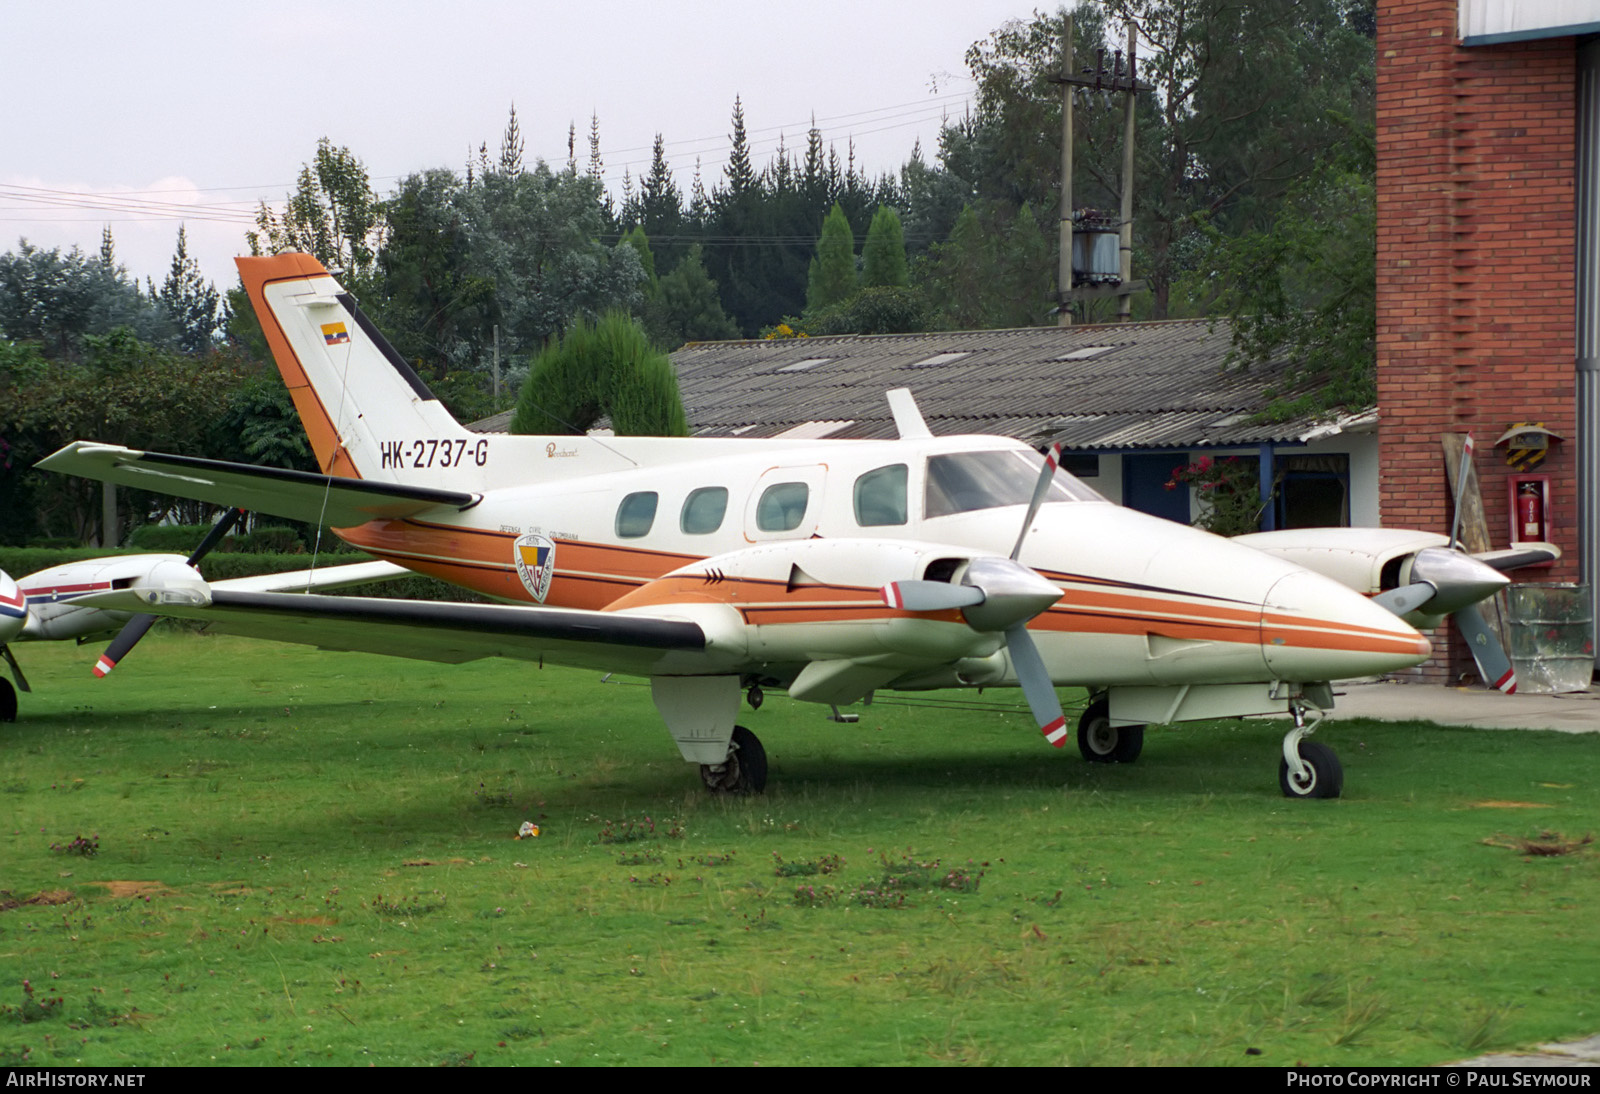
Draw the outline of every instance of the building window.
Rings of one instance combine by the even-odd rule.
[[[1336,454],[1280,456],[1277,469],[1276,527],[1283,529],[1317,527],[1346,527],[1350,524],[1349,458],[1348,454]]]

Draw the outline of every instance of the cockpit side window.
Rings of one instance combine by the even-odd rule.
[[[897,464],[868,471],[856,480],[854,488],[854,510],[856,523],[861,527],[895,526],[907,524],[907,481],[908,469],[905,464]]]
[[[620,538],[639,538],[649,533],[655,518],[659,495],[653,491],[632,493],[626,496],[619,505],[615,522],[616,535]]]
[[[930,518],[1030,502],[1044,458],[1037,453],[1013,449],[933,455],[928,461],[924,516]],[[1100,495],[1059,469],[1045,498],[1046,502],[1096,500]]]

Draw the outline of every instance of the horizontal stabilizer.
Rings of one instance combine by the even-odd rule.
[[[99,481],[335,527],[353,527],[372,520],[402,518],[441,507],[464,511],[482,499],[478,494],[332,476],[322,474],[135,450],[119,446],[78,440],[37,463],[39,468]]]
[[[414,572],[395,564],[383,561],[366,562],[324,566],[293,571],[219,580],[211,583],[211,588],[239,592],[316,592],[390,580],[406,576],[413,576]]]

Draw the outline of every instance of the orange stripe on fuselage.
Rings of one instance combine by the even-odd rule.
[[[808,623],[854,619],[918,618],[961,623],[960,612],[914,613],[887,609],[877,589],[809,584],[789,590],[785,582],[725,577],[716,582],[698,574],[660,580],[666,574],[702,557],[635,547],[557,539],[556,572],[545,604],[587,610],[658,607],[690,602],[726,603],[742,611],[748,623]],[[1393,632],[1268,612],[1265,637],[1261,610],[1240,605],[1199,602],[1145,590],[1113,591],[1113,583],[1076,577],[1058,580],[1069,586],[1062,600],[1031,622],[1030,628],[1044,632],[1161,637],[1256,646],[1265,643],[1288,647],[1366,652],[1413,653],[1417,640]],[[513,553],[514,533],[402,519],[375,522],[339,532],[348,542],[386,560],[496,598],[533,603],[517,575]]]
[[[339,441],[335,423],[317,395],[275,316],[265,301],[264,291],[267,284],[326,276],[328,271],[315,259],[304,254],[285,254],[273,256],[236,259],[242,282],[261,322],[262,330],[283,379],[288,388],[321,470],[326,474],[359,479],[361,474]]]

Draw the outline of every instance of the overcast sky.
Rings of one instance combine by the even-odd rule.
[[[459,169],[481,141],[496,154],[511,104],[515,103],[528,160],[566,161],[569,123],[577,123],[579,164],[587,164],[589,119],[598,115],[607,182],[617,192],[625,168],[638,178],[659,130],[686,192],[698,157],[708,191],[722,177],[734,96],[741,96],[758,168],[768,162],[781,133],[788,147],[802,152],[811,117],[843,158],[853,136],[858,160],[873,174],[898,168],[919,138],[931,156],[941,118],[963,112],[974,89],[963,62],[965,50],[1010,19],[1030,19],[1034,6],[1017,0],[819,0],[739,3],[714,0],[459,1],[305,2],[247,5],[205,0],[120,3],[7,0],[0,6],[0,252],[14,249],[20,236],[42,246],[98,248],[102,227],[111,224],[120,260],[138,277],[164,277],[180,222],[187,224],[190,249],[222,289],[236,282],[231,264],[260,200],[281,201],[323,135],[363,160],[380,195],[409,172],[440,166]]]

